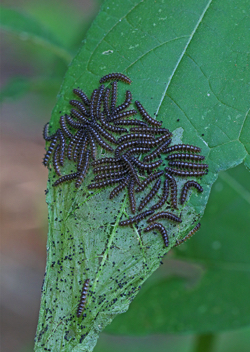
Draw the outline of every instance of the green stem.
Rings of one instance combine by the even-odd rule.
[[[213,352],[215,347],[216,335],[215,335],[211,333],[209,334],[203,334],[197,335],[193,351],[196,352]]]

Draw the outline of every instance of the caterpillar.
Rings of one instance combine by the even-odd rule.
[[[79,188],[85,177],[88,169],[89,163],[89,158],[90,154],[89,149],[86,153],[85,158],[85,162],[83,166],[81,171],[80,171],[77,179],[75,184],[76,188]]]
[[[65,116],[61,116],[60,119],[60,123],[61,129],[65,136],[65,137],[69,137],[67,138],[71,139],[73,138],[73,134],[68,130],[66,123]]]
[[[65,175],[63,176],[53,183],[53,185],[54,187],[64,182],[73,180],[74,179],[78,177],[79,173],[80,172],[76,172],[71,174]]]
[[[97,153],[95,142],[90,132],[88,132],[88,139],[90,147],[91,152],[91,156],[94,161],[96,157],[96,151]]]
[[[182,222],[181,218],[180,218],[174,214],[167,212],[162,211],[162,212],[157,213],[152,216],[152,217],[147,220],[148,223],[149,221],[149,223],[159,219],[165,218],[171,220],[175,222],[181,223]]]
[[[196,153],[200,153],[201,151],[202,150],[198,147],[192,145],[182,144],[177,144],[179,145],[175,145],[168,148],[164,151],[164,154],[171,153],[169,152],[176,151],[187,151]]]
[[[84,116],[83,115],[83,114],[74,109],[71,109],[71,113],[70,111],[71,117],[77,118],[75,119],[79,120],[82,124],[88,125],[90,121]]]
[[[135,133],[133,134],[127,134],[121,137],[117,140],[117,143],[120,144],[128,141],[133,140],[138,138],[151,139],[151,140],[155,138],[152,135],[148,134]]]
[[[49,141],[51,141],[54,137],[55,139],[56,133],[51,136],[49,136],[48,131],[49,126],[49,122],[45,124],[43,130],[43,136],[44,140]]]
[[[150,149],[150,148],[139,147],[135,147],[133,148],[132,148],[126,151],[124,155],[126,155],[128,157],[132,155],[133,154],[145,153],[151,150]]]
[[[96,118],[99,119],[100,115],[101,102],[102,102],[104,92],[105,88],[104,85],[102,85],[99,87],[98,94],[96,104]]]
[[[105,157],[106,158],[102,158],[97,160],[93,162],[92,161],[92,166],[96,166],[106,164],[106,163],[117,164],[120,162],[120,159],[115,158],[111,158]]]
[[[110,116],[109,103],[110,93],[110,89],[108,88],[107,87],[104,93],[103,103],[104,111],[105,115],[108,117]]]
[[[89,116],[89,114],[84,105],[82,105],[84,104],[76,100],[70,100],[70,105],[77,107],[84,116]]]
[[[88,279],[86,279],[83,285],[82,291],[81,294],[80,301],[78,307],[77,312],[76,314],[78,318],[79,318],[82,313],[84,308],[86,304],[86,300],[88,291],[89,285],[90,280]]]
[[[159,189],[161,184],[161,179],[158,179],[155,183],[153,187],[149,193],[141,202],[138,208],[139,212],[140,211],[149,203],[151,199],[155,196]]]
[[[182,189],[180,201],[181,205],[182,203],[183,205],[186,200],[188,191],[190,187],[195,187],[200,193],[203,192],[203,189],[200,184],[195,181],[187,181],[184,185]]]
[[[150,163],[145,163],[141,162],[133,157],[131,157],[131,160],[135,163],[138,168],[146,170],[151,170],[158,167],[163,161],[164,160],[160,160]]]
[[[135,104],[138,109],[140,113],[140,114],[145,121],[151,125],[155,126],[159,126],[159,128],[162,124],[162,122],[160,122],[152,118],[147,112],[139,101],[135,101]]]
[[[119,224],[121,226],[127,226],[140,221],[150,215],[153,214],[154,211],[152,210],[148,210],[144,212],[133,217],[123,221],[120,221]]]
[[[76,129],[80,129],[83,126],[82,123],[74,121],[72,117],[66,114],[65,113],[65,117],[68,124],[72,127]]]
[[[116,126],[110,125],[105,119],[103,114],[101,112],[100,121],[101,123],[104,128],[112,132],[119,133],[127,132],[128,131],[124,128]]]
[[[62,167],[64,163],[65,152],[66,144],[65,138],[61,130],[62,129],[58,129],[57,131],[60,142],[60,146],[59,163]]]
[[[158,171],[153,174],[149,175],[141,184],[135,191],[137,193],[143,191],[148,185],[149,184],[155,180],[156,179],[163,175],[164,172],[162,171]]]
[[[123,104],[122,104],[115,108],[113,113],[116,114],[120,111],[125,110],[131,103],[132,99],[132,95],[130,91],[128,89],[126,92],[126,98]]]
[[[182,153],[175,153],[177,154],[172,154],[167,156],[167,160],[191,160],[200,161],[205,159],[205,157],[201,155],[192,154]]]
[[[54,152],[58,139],[58,137],[57,133],[56,133],[54,138],[53,138],[49,147],[45,155],[43,161],[43,163],[46,167],[48,164],[48,162],[52,153]]]
[[[81,134],[75,145],[73,155],[73,160],[76,161],[79,153],[79,149],[82,148],[83,142],[83,141],[87,139],[87,136],[84,130]]]
[[[110,116],[107,120],[109,122],[113,122],[113,121],[121,119],[121,118],[133,116],[137,114],[137,111],[135,110],[126,110],[128,111],[124,111],[119,113],[115,115]]]
[[[159,157],[162,151],[165,148],[170,144],[172,140],[170,139],[169,139],[162,144],[154,151],[148,155],[143,158],[143,161],[149,161],[153,160],[158,157]]]
[[[158,128],[152,127],[142,126],[140,127],[134,127],[130,128],[130,132],[143,133],[149,133],[155,135],[161,134],[165,134],[165,133],[169,135],[170,133],[170,131],[168,129],[164,128]]]
[[[180,240],[176,240],[176,244],[173,246],[175,247],[183,243],[184,242],[196,233],[199,229],[201,225],[202,224],[198,223],[184,238]]]
[[[168,235],[166,230],[164,226],[162,224],[158,223],[154,223],[148,226],[148,227],[144,229],[144,232],[148,232],[153,230],[156,229],[161,233],[165,246],[168,247],[169,243]]]
[[[137,139],[139,140],[134,140],[126,142],[125,142],[119,145],[119,146],[116,150],[116,155],[119,155],[120,153],[120,152],[129,147],[135,146],[150,147],[148,148],[155,147],[163,141],[158,139],[154,140],[142,139]]]
[[[95,89],[92,93],[90,103],[90,117],[93,122],[95,119],[96,106],[96,102],[98,95],[98,89]]]
[[[164,182],[163,191],[163,193],[158,203],[154,204],[151,208],[153,210],[155,210],[160,208],[166,203],[169,193],[169,182],[167,178]]]
[[[59,156],[60,145],[57,145],[54,152],[53,159],[53,166],[57,175],[60,176],[61,176],[61,173],[60,168],[58,164],[58,160]]]
[[[131,140],[133,141],[129,141],[122,144],[117,147],[115,151],[115,157],[120,157],[120,153],[124,150],[129,148],[141,146],[141,147],[145,147],[145,144],[148,144],[143,142],[145,141],[141,140]]]
[[[135,169],[134,168],[132,164],[129,160],[125,155],[122,155],[121,158],[123,160],[127,167],[131,176],[135,181],[139,186],[140,184],[140,182],[137,174]]]
[[[114,121],[114,125],[125,126],[132,126],[130,125],[137,126],[143,126],[147,127],[146,123],[142,121],[138,120],[116,120],[118,121]]]
[[[83,164],[84,159],[88,144],[88,139],[87,135],[85,135],[82,143],[78,159],[77,169],[78,171],[82,170],[83,166],[82,164]]]
[[[111,102],[110,106],[111,114],[113,115],[115,109],[117,98],[117,88],[118,86],[117,81],[114,81],[112,84]]]
[[[83,103],[86,103],[84,104],[88,106],[90,105],[90,101],[85,93],[80,89],[73,89],[73,93],[79,97],[80,97]]]
[[[208,168],[208,165],[206,164],[198,164],[186,162],[178,161],[170,161],[169,164],[169,166],[173,166],[181,168],[187,168],[200,170]]]
[[[98,181],[103,180],[110,178],[115,178],[123,176],[128,172],[125,170],[124,171],[120,171],[111,173],[106,173],[98,175],[97,174],[94,178],[94,181]]]
[[[107,150],[111,152],[113,151],[113,148],[104,141],[96,131],[92,126],[89,126],[89,130],[92,134],[98,143],[102,148]],[[89,134],[90,136],[90,133]]]
[[[154,140],[154,146],[157,146],[162,143],[170,139],[168,138],[172,136],[172,134],[170,133],[166,134],[168,133],[164,134],[165,135],[161,136]],[[165,153],[165,148],[164,151]]]
[[[102,77],[99,82],[102,83],[109,82],[107,81],[114,80],[119,80],[124,82],[128,84],[131,84],[132,82],[128,77],[123,74],[119,73],[110,73],[112,74],[108,74]]]
[[[95,168],[94,168],[93,172],[95,173],[102,172],[119,171],[119,170],[124,169],[124,166],[120,164],[114,164],[112,165],[107,165],[99,166]]]
[[[172,175],[171,175],[167,173],[165,175],[169,181],[170,183],[170,187],[171,191],[170,192],[171,200],[171,204],[172,208],[177,209],[177,184],[175,180]]]
[[[207,174],[208,171],[206,169],[205,171],[201,170],[187,170],[189,171],[175,169],[169,168],[168,167],[164,169],[169,172],[171,174],[179,176],[184,177],[194,176],[199,177]]]
[[[83,132],[83,131],[81,128],[74,136],[71,140],[68,146],[67,152],[67,156],[70,161],[72,158],[72,153],[74,145],[76,145],[76,144],[81,137]]]
[[[126,188],[130,179],[130,175],[128,176],[116,187],[111,191],[110,196],[109,198],[112,199],[119,194],[122,190]]]

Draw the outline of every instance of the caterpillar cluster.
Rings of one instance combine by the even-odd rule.
[[[201,149],[196,146],[185,144],[171,145],[172,139],[172,133],[166,128],[162,127],[162,123],[149,115],[142,103],[137,100],[131,109],[132,95],[131,91],[127,90],[123,104],[117,105],[118,89],[118,81],[127,84],[133,83],[128,77],[120,73],[111,73],[101,78],[99,87],[93,90],[90,99],[79,87],[72,90],[77,99],[69,100],[71,108],[69,113],[60,117],[59,122],[60,126],[54,134],[49,135],[49,124],[44,125],[43,138],[50,143],[42,163],[47,167],[51,158],[54,171],[59,177],[52,185],[57,186],[65,182],[71,181],[75,182],[75,187],[79,188],[83,182],[90,167],[93,168],[94,178],[88,186],[88,190],[99,189],[114,186],[110,193],[108,198],[113,199],[126,190],[128,197],[132,216],[119,222],[120,226],[133,226],[149,216],[147,220],[149,224],[144,231],[158,230],[162,235],[165,246],[168,246],[169,241],[167,231],[163,225],[155,221],[161,219],[165,219],[179,223],[182,221],[180,217],[172,213],[163,210],[153,215],[156,210],[163,208],[170,197],[170,205],[173,210],[178,210],[178,191],[175,176],[184,177],[200,177],[208,173],[208,165],[202,163],[205,157],[200,155]],[[190,187],[194,187],[199,192],[203,191],[202,187],[194,179],[184,183],[179,201],[181,207],[187,199]],[[66,159],[75,164],[77,170],[69,174],[61,174]],[[98,145],[111,156],[97,159]],[[163,162],[161,156],[167,154],[168,166],[164,171],[159,169]],[[138,200],[140,193],[145,191],[149,186],[149,192]],[[103,84],[112,81],[107,87]],[[144,210],[147,206],[149,210]]]

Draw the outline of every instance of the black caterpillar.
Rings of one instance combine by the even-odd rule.
[[[195,187],[200,193],[203,192],[203,188],[195,181],[187,181],[184,185],[182,189],[180,201],[181,205],[182,203],[183,205],[186,200],[188,191],[190,187]]]
[[[104,83],[111,80],[120,80],[128,84],[131,84],[132,82],[128,77],[123,74],[119,73],[110,73],[112,74],[108,74],[102,77],[99,82],[102,83]]]
[[[174,214],[167,212],[162,212],[155,214],[146,221],[149,222],[149,223],[159,219],[164,218],[180,223],[182,222],[181,218],[180,218]]]
[[[165,228],[162,224],[158,223],[154,223],[150,225],[144,229],[144,232],[148,232],[153,230],[156,229],[161,233],[165,246],[168,247],[169,243],[169,240],[167,232]]]
[[[146,211],[137,215],[134,217],[127,219],[129,220],[120,221],[119,225],[122,226],[126,226],[130,225],[134,223],[138,223],[140,221],[153,213],[153,210],[150,210]]]
[[[159,209],[160,208],[166,203],[169,193],[169,182],[167,178],[164,182],[163,191],[162,195],[158,203],[156,203],[150,208],[153,210]]]
[[[161,183],[161,179],[158,179],[155,183],[152,189],[148,194],[141,202],[138,208],[139,211],[141,211],[151,200],[157,193],[160,187]]]

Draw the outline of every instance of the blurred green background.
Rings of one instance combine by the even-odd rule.
[[[37,21],[45,32],[51,33],[64,50],[58,51],[33,38],[29,38],[25,33],[13,33],[7,28],[1,31],[1,89],[0,93],[1,109],[1,162],[2,166],[1,195],[1,264],[2,268],[1,291],[1,301],[2,351],[32,351],[39,309],[40,291],[43,278],[46,256],[47,212],[44,193],[47,180],[47,171],[41,164],[44,151],[44,142],[41,135],[42,127],[49,119],[67,66],[81,44],[86,32],[99,9],[102,1],[58,1],[16,1],[2,1],[3,6],[20,11],[31,19]],[[211,196],[202,221],[202,227],[198,234],[183,247],[168,254],[171,259],[185,257],[185,253],[202,252],[203,248],[212,248],[219,261],[229,251],[237,264],[237,256],[241,256],[235,247],[236,241],[249,235],[250,195],[249,172],[241,165],[234,169],[221,173],[212,190]],[[157,334],[142,336],[121,336],[102,333],[95,351],[100,352],[113,351],[126,352],[144,351],[193,352],[197,335],[191,334]],[[216,335],[214,352],[248,352],[250,348],[250,327],[246,327],[222,332]],[[131,311],[145,297],[143,288],[131,307]],[[125,319],[122,314],[114,323],[122,327],[121,323],[124,319],[129,325],[129,318]],[[246,262],[244,269],[249,278],[250,266]],[[157,271],[150,280],[154,281],[157,276]],[[166,256],[163,264],[168,265]],[[168,311],[164,313],[167,322]],[[243,256],[250,256],[248,251]]]

